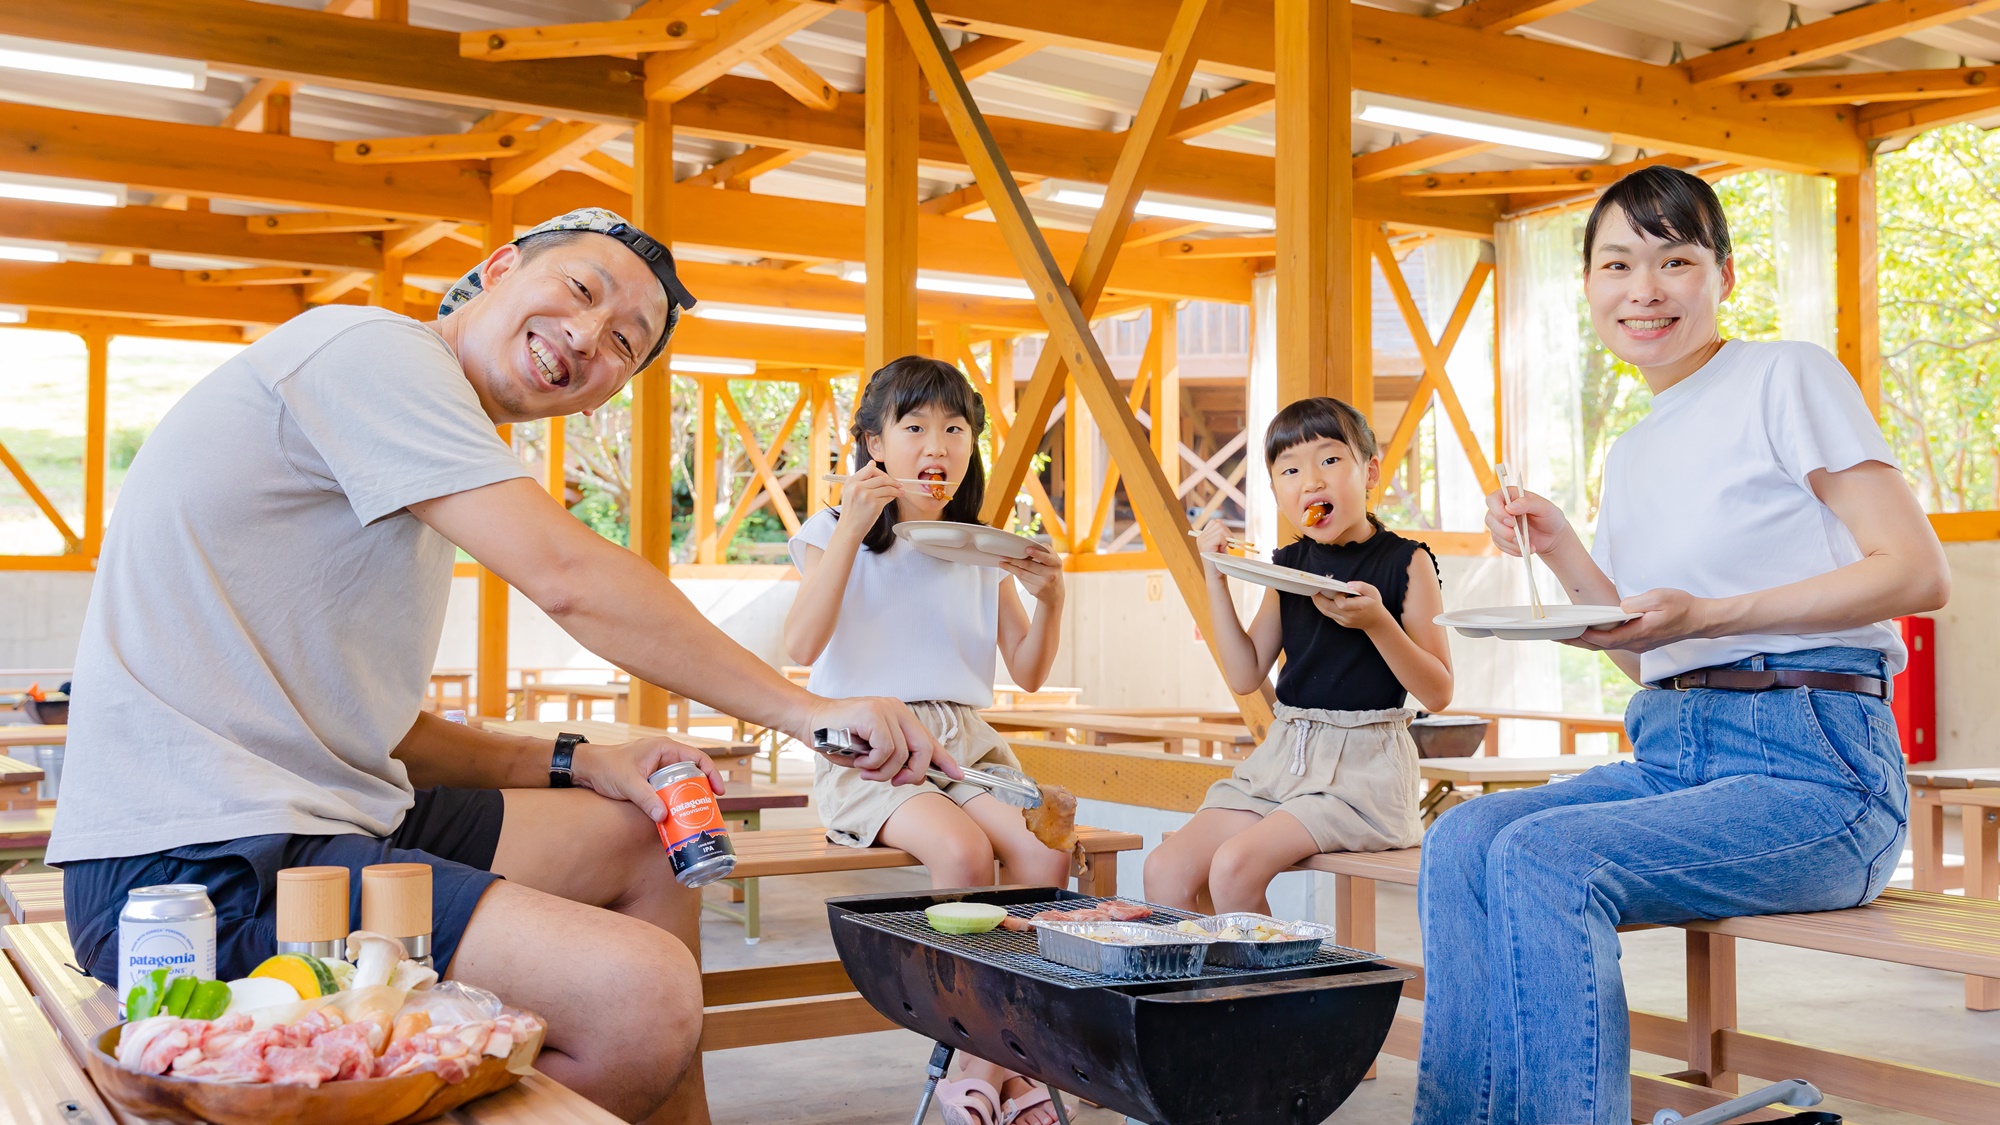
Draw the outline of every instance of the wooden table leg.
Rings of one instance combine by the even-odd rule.
[[[1376,880],[1340,874],[1334,874],[1334,891],[1336,943],[1350,949],[1373,951],[1376,941]],[[1377,1077],[1378,1062],[1371,1062],[1364,1079]]]
[[[628,722],[629,706],[629,692],[625,695],[613,697],[614,721],[620,723]]]
[[[1078,891],[1083,894],[1099,897],[1115,897],[1118,892],[1118,852],[1084,852],[1083,870],[1076,877]]]
[[[1733,937],[1689,930],[1686,934],[1687,970],[1687,989],[1688,1070],[1704,1076],[1701,1080],[1711,1088],[1732,1093],[1738,1090],[1738,1074],[1719,1070],[1716,1049],[1721,1031],[1734,1028],[1736,1021],[1736,950]]]
[[[1964,885],[1966,898],[2000,899],[2000,819],[2000,810],[1976,806],[1966,806],[1961,809],[1962,845],[1965,854]],[[1966,979],[1966,1008],[1976,1011],[2000,1010],[2000,979],[1968,975]]]
[[[1944,842],[1942,808],[1935,790],[1920,788],[1911,791],[1909,817],[1909,840],[1913,863],[1913,888],[1919,891],[1941,894],[1946,888],[1943,875],[1944,862],[1943,853]]]

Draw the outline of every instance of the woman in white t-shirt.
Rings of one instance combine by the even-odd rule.
[[[842,506],[813,515],[789,544],[802,581],[785,623],[785,647],[796,661],[812,665],[810,690],[823,694],[866,684],[870,694],[902,699],[959,764],[1021,765],[1007,744],[977,713],[992,704],[997,649],[1014,682],[1032,691],[1044,682],[1057,652],[1064,587],[1059,559],[1043,547],[997,568],[945,561],[920,552],[894,533],[899,520],[977,523],[985,482],[976,442],[985,422],[983,404],[963,373],[948,363],[909,355],[886,365],[868,381],[853,422],[855,472],[843,487]],[[1013,883],[1066,885],[1071,856],[1045,846],[1027,830],[1021,813],[972,784],[892,786],[822,760],[817,765],[814,800],[831,840],[857,848],[880,842],[909,851],[926,866],[934,887],[992,886],[996,857]],[[939,1101],[949,1125],[1056,1125],[1048,1093],[1012,1071],[964,1055],[962,1077],[939,1086]],[[1017,583],[1036,601],[1032,618],[1016,592]]]
[[[1907,657],[1889,619],[1942,607],[1950,590],[1945,556],[1851,376],[1829,353],[1811,343],[1723,341],[1716,312],[1736,281],[1726,220],[1711,187],[1691,174],[1654,166],[1619,180],[1597,203],[1584,235],[1586,290],[1595,329],[1607,348],[1639,369],[1654,394],[1650,414],[1616,441],[1608,456],[1594,548],[1587,551],[1562,511],[1542,497],[1489,498],[1488,529],[1503,552],[1520,553],[1511,521],[1523,518],[1536,549],[1577,604],[1617,604],[1640,617],[1573,643],[1602,650],[1642,685],[1625,714],[1637,761],[1597,768],[1563,784],[1485,796],[1447,812],[1426,835],[1419,895],[1428,979],[1415,1125],[1533,1125],[1630,1122],[1629,1025],[1618,961],[1620,924],[1844,908],[1870,901],[1891,880],[1902,849],[1908,801],[1887,686]]]

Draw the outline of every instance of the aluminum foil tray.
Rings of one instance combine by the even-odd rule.
[[[1105,922],[1030,922],[1035,927],[1039,956],[1071,968],[1111,978],[1131,980],[1163,980],[1198,976],[1202,971],[1211,939],[1145,923]]]
[[[1187,920],[1208,934],[1214,935],[1233,925],[1247,929],[1261,922],[1271,924],[1299,937],[1293,940],[1278,939],[1261,941],[1214,939],[1208,950],[1207,964],[1247,969],[1281,968],[1301,964],[1313,958],[1320,950],[1322,943],[1335,937],[1333,928],[1308,921],[1287,921],[1252,912],[1233,912]]]

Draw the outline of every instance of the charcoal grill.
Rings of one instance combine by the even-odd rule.
[[[990,1060],[1149,1125],[1318,1125],[1351,1094],[1385,1043],[1408,971],[1386,967],[1373,954],[1327,945],[1304,965],[1256,970],[1211,966],[1192,979],[1137,982],[1100,977],[1039,958],[1034,935],[1001,930],[979,935],[946,935],[930,929],[921,911],[937,903],[965,901],[998,904],[1020,918],[1048,909],[1073,909],[1109,901],[1048,887],[1006,887],[843,897],[827,902],[833,939],[843,965],[860,994],[885,1017],[939,1043],[930,1067],[934,1082],[954,1049]],[[1168,924],[1193,915],[1157,907],[1154,919]]]

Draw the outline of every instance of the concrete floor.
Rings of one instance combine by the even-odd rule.
[[[1824,1047],[2000,1081],[2000,1012],[1975,1013],[1964,1010],[1961,976],[1756,943],[1739,943],[1740,1023],[1745,1029]],[[715,1125],[874,1125],[911,1120],[930,1043],[913,1033],[896,1031],[711,1053],[705,1062]],[[823,901],[839,895],[924,889],[929,883],[920,868],[764,880],[764,940],[747,946],[738,925],[710,914],[703,924],[704,966],[726,969],[833,957]],[[1677,1016],[1684,1013],[1684,945],[1680,930],[1657,930],[1624,935],[1624,966],[1631,1007]],[[1376,1079],[1364,1083],[1329,1121],[1341,1125],[1408,1125],[1415,1084],[1415,1064],[1387,1057]],[[1384,885],[1379,900],[1380,953],[1420,961],[1412,889]],[[1832,1101],[1827,1106],[1868,1125],[1920,1125],[1930,1119]],[[766,814],[771,827],[816,824],[810,809]],[[1071,1115],[1076,1125],[1118,1125],[1122,1116],[1086,1108]],[[800,785],[808,776],[806,762],[786,760],[783,782]],[[1660,1072],[1680,1069],[1678,1062],[1639,1055],[1634,1066]],[[1405,1000],[1404,1011],[1420,1015],[1422,1004]]]

